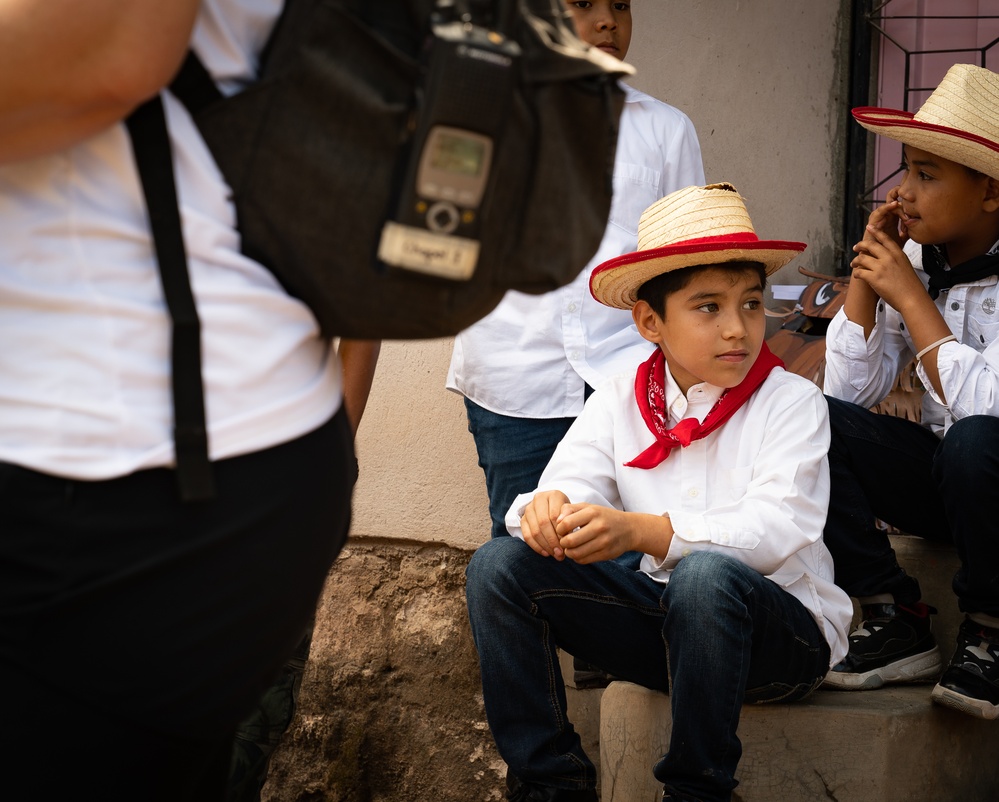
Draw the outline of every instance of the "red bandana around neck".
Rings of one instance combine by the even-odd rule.
[[[784,366],[783,362],[771,352],[764,341],[757,359],[746,376],[740,384],[725,391],[700,424],[696,418],[685,418],[669,429],[666,402],[665,356],[658,347],[648,360],[640,365],[637,371],[635,385],[636,399],[644,421],[656,439],[655,443],[624,466],[645,469],[654,468],[666,459],[674,447],[684,447],[717,429],[733,415],[754,393],[774,368]]]

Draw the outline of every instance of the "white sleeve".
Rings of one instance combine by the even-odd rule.
[[[827,456],[830,439],[827,403],[815,386],[802,380],[783,383],[767,402],[771,406],[765,420],[754,421],[753,426],[762,428],[763,436],[744,491],[740,496],[725,499],[702,512],[689,512],[673,507],[667,509],[674,529],[674,535],[667,555],[660,568],[672,568],[692,551],[712,551],[726,553],[764,575],[774,574],[792,556],[821,540],[827,512],[830,482]]]
[[[543,491],[560,490],[574,503],[586,503],[623,509],[617,482],[617,470],[614,457],[614,417],[612,407],[616,399],[614,392],[597,390],[591,397],[558,446],[540,478],[538,487],[515,498],[505,517],[506,526],[511,535],[521,537],[520,520],[526,507],[536,494]]]

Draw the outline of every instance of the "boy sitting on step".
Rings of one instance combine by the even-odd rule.
[[[903,143],[903,180],[871,216],[863,241],[857,244],[847,302],[828,328],[825,391],[830,397],[832,491],[825,537],[836,563],[836,582],[861,602],[864,621],[850,637],[850,655],[830,673],[826,684],[843,689],[868,689],[892,682],[936,681],[942,661],[930,628],[929,607],[921,602],[918,582],[899,566],[886,532],[875,526],[876,517],[911,534],[955,543],[961,565],[952,584],[965,615],[950,664],[932,692],[933,700],[987,720],[999,717],[999,522],[992,501],[999,486],[999,92],[999,74],[971,65],[954,65],[917,113],[863,107],[852,112],[864,128]],[[891,391],[898,373],[915,356],[924,388],[921,424],[867,411]]]
[[[517,497],[506,518],[513,537],[490,540],[474,554],[467,571],[467,600],[473,636],[478,648],[487,718],[500,753],[508,765],[509,801],[595,802],[595,770],[569,720],[557,653],[560,647],[617,677],[670,693],[673,723],[670,745],[652,771],[664,787],[663,799],[729,800],[741,751],[737,728],[743,702],[789,702],[807,696],[845,652],[852,605],[833,581],[831,558],[821,538],[828,497],[828,424],[825,400],[811,382],[785,371],[766,347],[763,294],[766,278],[805,249],[802,243],[759,240],[735,187],[720,184],[682,189],[653,204],[640,219],[638,250],[597,266],[589,285],[599,302],[631,311],[639,332],[655,347],[646,362],[599,387],[557,448],[536,489]],[[614,560],[627,550],[644,553],[638,569]]]

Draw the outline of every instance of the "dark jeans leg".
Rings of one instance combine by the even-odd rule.
[[[180,503],[172,470],[155,469],[101,482],[71,481],[0,463],[0,683],[8,690],[0,731],[0,771],[13,787],[28,788],[44,777],[43,798],[100,798],[104,800],[145,800],[222,799],[235,731],[301,639],[331,565],[346,538],[350,517],[350,496],[356,473],[349,426],[342,410],[333,420],[302,438],[263,451],[215,462],[218,498],[195,504]],[[67,719],[38,712],[65,708]]]
[[[790,702],[804,698],[820,684],[829,668],[830,650],[816,621],[795,597],[747,566],[722,554],[700,551],[680,561],[662,595],[665,618],[662,631],[667,650],[671,682],[672,731],[669,749],[653,771],[666,787],[684,796],[705,800],[728,800],[737,783],[735,775],[742,749],[736,732],[743,703]]]
[[[582,566],[567,560],[560,562],[537,555],[521,539],[506,537],[490,540],[474,553],[467,570],[466,596],[472,632],[479,656],[487,718],[499,751],[512,773],[522,780],[575,790],[595,786],[595,770],[567,716],[564,684],[557,655],[558,646],[617,675],[664,691],[667,687],[666,655],[661,636],[660,586],[616,561]]]
[[[935,540],[950,540],[950,532],[944,507],[933,473],[933,459],[940,440],[931,432],[916,423],[892,416],[873,413],[858,406],[828,397],[832,438],[829,455],[831,482],[830,506],[824,537],[834,561],[836,582],[854,598],[891,592],[898,603],[909,604],[920,599],[918,580],[907,575],[898,563],[887,534],[875,526],[876,517],[908,533]]]
[[[656,777],[684,793],[704,799],[728,799],[740,751],[735,733],[742,702],[798,699],[818,684],[828,669],[828,649],[814,621],[793,597],[746,566],[718,554],[698,553],[684,559],[666,587],[616,561],[586,566],[539,557],[519,539],[502,538],[488,542],[475,553],[468,568],[466,590],[472,631],[479,654],[487,716],[501,755],[518,778],[558,787],[580,788],[594,785],[594,771],[566,714],[564,687],[556,654],[557,645],[619,677],[658,690],[667,690],[672,674],[674,720],[670,751],[656,767]]]
[[[506,513],[516,496],[537,487],[540,476],[562,438],[575,418],[536,419],[512,417],[494,413],[465,399],[468,427],[474,439],[478,455],[478,463],[485,473],[493,538],[509,535],[504,522]]]
[[[270,759],[294,717],[303,676],[310,650],[314,626],[312,622],[291,657],[287,660],[275,682],[266,690],[252,713],[237,726],[231,757],[226,802],[259,802],[262,788],[266,780]]]
[[[955,422],[948,430],[938,449],[933,465],[933,477],[939,488],[961,564],[953,582],[953,589],[959,600],[960,609],[966,612],[980,612],[999,617],[999,522],[993,500],[999,488],[999,418],[988,416],[972,416]]]

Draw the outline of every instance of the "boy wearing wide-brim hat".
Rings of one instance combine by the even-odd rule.
[[[798,255],[804,244],[758,239],[739,193],[729,183],[681,189],[648,208],[639,225],[639,250],[597,266],[589,282],[593,296],[603,304],[631,310],[639,332],[655,346],[648,360],[598,388],[557,449],[536,488],[517,497],[506,518],[513,537],[493,539],[475,552],[467,572],[467,606],[480,661],[487,719],[508,769],[509,800],[595,801],[595,771],[568,719],[557,651],[559,647],[622,679],[671,693],[672,731],[669,748],[653,769],[667,799],[727,800],[732,795],[741,748],[736,732],[743,702],[791,701],[808,695],[845,651],[851,608],[849,598],[833,582],[831,559],[821,539],[828,496],[826,403],[815,385],[784,370],[766,347],[763,293],[766,277]],[[626,551],[642,553],[640,564],[615,560]]]
[[[961,563],[952,585],[966,618],[960,627],[953,658],[932,692],[933,700],[982,718],[999,718],[999,518],[991,501],[999,488],[999,124],[999,75],[982,67],[955,64],[917,113],[871,108],[854,109],[854,116],[866,129],[903,143],[903,178],[871,216],[864,238],[857,246],[846,304],[828,328],[825,391],[830,397],[832,494],[825,538],[836,562],[836,581],[862,604],[863,622],[850,637],[850,655],[828,675],[827,684],[844,689],[867,689],[893,682],[935,681],[943,664],[930,628],[929,608],[920,601],[919,583],[899,566],[885,530],[875,525],[875,517],[914,535],[955,543]],[[915,357],[924,388],[921,424],[867,411],[889,393],[900,371]]]

